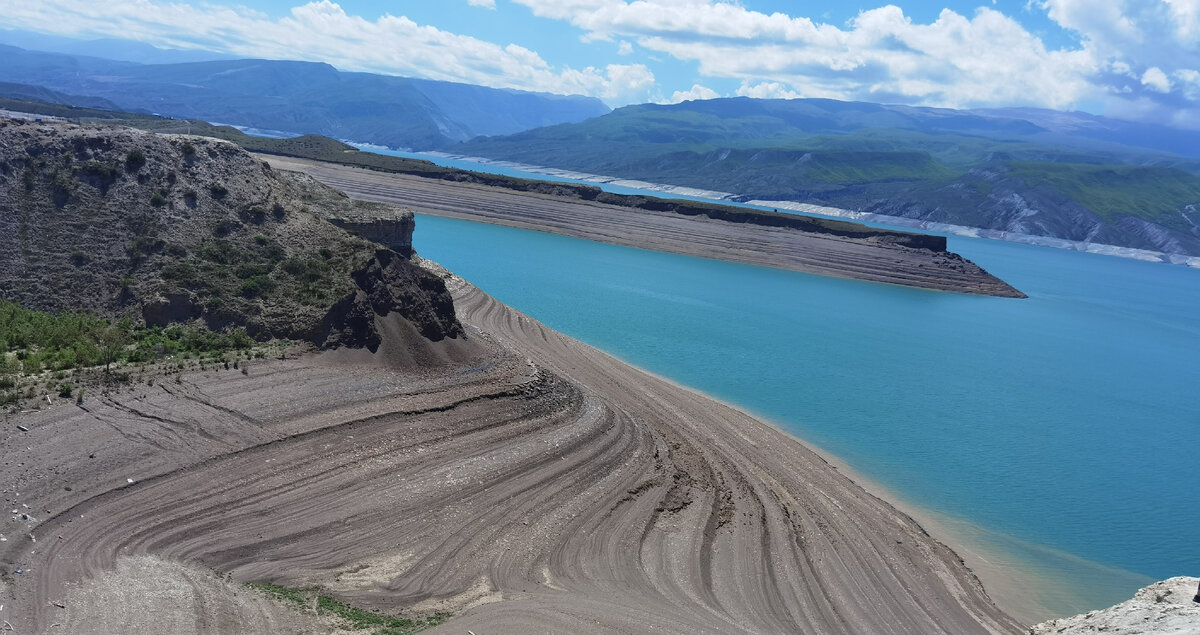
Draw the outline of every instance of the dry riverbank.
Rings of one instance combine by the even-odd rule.
[[[258,155],[276,168],[303,172],[356,198],[405,206],[416,212],[556,233],[602,242],[831,276],[956,292],[1007,297],[1025,297],[1019,291],[955,253],[896,245],[890,235],[856,237],[710,218],[705,215],[693,215],[606,204],[577,198],[384,172],[295,158]]]
[[[240,581],[271,581],[295,586],[318,585],[357,605],[417,615],[449,610],[456,615],[436,632],[648,632],[1017,633],[1021,627],[994,605],[958,556],[889,504],[868,493],[787,434],[734,409],[640,371],[510,309],[457,278],[448,281],[473,351],[470,358],[420,369],[387,361],[400,334],[390,334],[377,355],[348,350],[252,364],[247,373],[214,369],[20,417],[27,433],[8,425],[0,434],[6,457],[0,472],[6,503],[27,513],[5,522],[0,552],[6,571],[5,616],[21,632],[45,632],[55,624],[88,625],[98,632],[159,633],[163,624],[195,624],[199,633],[223,623],[221,606],[251,617],[266,630],[326,630],[315,620],[300,626],[282,609],[245,596]],[[157,601],[148,593],[119,593],[146,571],[190,601]],[[193,565],[206,566],[228,577],[199,575]]]

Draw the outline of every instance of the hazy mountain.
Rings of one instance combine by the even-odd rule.
[[[119,107],[112,102],[101,98],[65,94],[50,90],[40,86],[0,82],[0,97],[42,102],[94,109],[115,110]]]
[[[110,38],[86,40],[17,30],[0,30],[0,44],[35,50],[73,55],[90,56],[113,60],[134,62],[146,64],[176,63],[236,59],[231,56],[200,50],[164,49],[136,41]]]
[[[1033,109],[953,110],[825,100],[762,100],[735,98],[657,105],[630,106],[590,120],[466,142],[452,149],[465,154],[735,193],[745,199],[790,200],[954,224],[1200,256],[1200,133],[1089,115]]]
[[[536,127],[581,120],[609,112],[604,103],[589,97],[551,95],[364,73],[346,73],[322,63],[258,60],[229,60],[168,64],[141,64],[90,57],[50,53],[0,46],[0,80],[42,86],[54,91],[105,98],[126,110],[145,110],[169,116],[201,119],[257,128],[323,135],[391,146],[432,149],[479,135],[507,134]]]

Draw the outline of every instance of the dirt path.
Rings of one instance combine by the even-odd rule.
[[[9,508],[25,511],[2,522],[3,617],[23,634],[83,623],[122,633],[215,632],[239,614],[259,632],[320,631],[328,625],[290,622],[239,586],[244,580],[322,586],[349,603],[412,615],[448,609],[457,615],[436,633],[606,632],[1017,633],[1020,626],[995,607],[956,555],[891,506],[868,494],[785,433],[705,397],[633,368],[500,304],[463,281],[449,279],[456,303],[479,353],[470,361],[422,371],[391,368],[362,353],[342,352],[252,364],[248,373],[213,369],[34,414],[0,431],[0,485]],[[177,603],[152,599],[146,577],[183,594]]]
[[[424,214],[492,223],[653,250],[773,267],[822,275],[957,292],[1008,297],[1024,297],[1020,292],[958,255],[789,229],[715,220],[705,217],[663,213],[541,194],[526,193],[490,186],[437,180],[293,158],[257,155],[279,169],[303,172],[358,199],[401,205]]]

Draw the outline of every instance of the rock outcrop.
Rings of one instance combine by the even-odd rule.
[[[399,315],[431,342],[463,335],[442,281],[413,264],[411,211],[356,201],[305,176],[276,171],[230,142],[183,135],[162,135],[126,128],[85,126],[0,119],[0,297],[40,311],[82,310],[114,318],[126,317],[153,326],[196,320],[215,330],[242,326],[253,336],[305,340],[321,346],[368,345],[378,341],[375,318]]]
[[[1040,623],[1029,630],[1029,635],[1081,635],[1099,633],[1110,635],[1152,634],[1157,635],[1194,635],[1200,632],[1200,588],[1200,577],[1176,577],[1153,584],[1138,591],[1132,599],[1109,608],[1071,617],[1058,619]]]

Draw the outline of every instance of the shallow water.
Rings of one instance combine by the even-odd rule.
[[[1189,487],[1200,482],[1200,412],[1196,387],[1200,385],[1200,270],[986,240],[950,237],[950,246],[1031,295],[1025,300],[974,297],[838,279],[614,246],[504,227],[420,216],[414,241],[417,249],[500,299],[555,328],[654,372],[760,414],[847,461],[862,474],[939,517],[994,556],[998,553],[1071,591],[1040,598],[1055,613],[1065,614],[1122,601],[1147,581],[1200,570],[1200,546],[1194,536],[1200,521],[1200,498]]]

